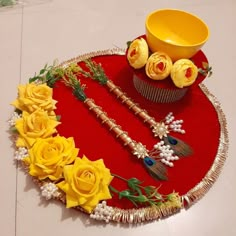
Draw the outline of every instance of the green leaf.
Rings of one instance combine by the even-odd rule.
[[[142,184],[143,183],[136,178],[130,178],[127,183],[130,188],[136,191],[139,187],[138,185]]]
[[[41,80],[42,82],[42,77],[38,76],[34,76],[36,77],[33,77],[29,79],[29,83],[32,83],[36,81],[37,80]]]
[[[86,96],[86,95],[83,90],[84,89],[79,88],[75,88],[73,92],[73,93],[76,97],[78,99],[82,101],[85,101],[87,97]]]
[[[46,71],[46,69],[44,68],[40,70],[39,74],[41,75],[45,73]]]
[[[153,194],[154,193],[156,193],[156,190],[154,186],[148,186],[144,187],[144,189],[145,193],[149,196]]]
[[[17,129],[15,128],[17,127],[10,127],[10,132],[17,134],[19,133]]]
[[[61,120],[61,115],[56,115],[56,120],[59,121]]]
[[[133,197],[135,198],[136,202],[141,203],[143,203],[148,202],[148,198],[144,195],[141,195]]]
[[[126,45],[127,43],[127,48],[129,48],[132,42],[133,41],[127,41]]]
[[[209,65],[207,62],[202,62],[202,66],[206,71],[208,69]]]
[[[131,190],[124,190],[120,192],[119,193],[119,199],[124,198],[128,198],[132,195],[130,191]]]

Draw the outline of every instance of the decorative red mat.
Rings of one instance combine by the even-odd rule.
[[[133,72],[128,65],[126,58],[119,50],[108,50],[84,55],[66,62],[62,65],[65,66],[72,62],[77,62],[90,57],[97,62],[101,63],[109,79],[122,88],[129,96],[158,121],[162,120],[169,112],[173,112],[176,118],[184,120],[184,128],[187,134],[174,134],[174,136],[181,139],[186,142],[192,147],[194,152],[191,156],[182,158],[174,163],[174,168],[168,167],[168,181],[158,181],[153,179],[145,170],[140,160],[135,157],[101,123],[85,106],[72,95],[71,89],[66,87],[61,83],[57,83],[53,91],[53,98],[58,101],[56,113],[61,116],[61,124],[57,128],[60,135],[67,137],[74,137],[76,145],[80,150],[79,155],[81,158],[84,153],[90,160],[96,160],[103,157],[106,167],[110,169],[112,174],[118,174],[128,179],[134,177],[144,181],[144,185],[149,185],[160,186],[159,191],[164,194],[168,194],[174,190],[180,194],[184,202],[184,206],[189,206],[205,194],[210,187],[214,182],[219,174],[226,156],[228,139],[224,114],[221,110],[220,105],[212,94],[203,85],[191,87],[183,99],[174,103],[165,104],[153,103],[140,96],[133,86]],[[116,121],[134,140],[142,142],[150,150],[159,140],[154,138],[148,125],[146,125],[116,98],[113,94],[109,93],[108,89],[89,79],[83,78],[80,83],[86,84],[86,95],[95,100],[96,104],[102,107],[110,117],[115,119]],[[124,210],[120,212],[121,215],[118,221],[125,222],[129,220],[122,218],[122,214],[128,214],[125,209],[133,208],[132,204],[124,200],[118,200],[113,198],[107,202],[107,204]],[[123,182],[115,178],[111,185],[121,190],[126,188]],[[201,54],[194,63],[199,64],[205,55]],[[150,217],[150,219],[155,219],[157,216]]]

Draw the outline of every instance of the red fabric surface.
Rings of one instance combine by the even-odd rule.
[[[184,120],[183,128],[186,130],[186,134],[171,133],[171,135],[181,139],[188,143],[194,149],[194,155],[176,161],[173,168],[167,166],[168,174],[168,181],[158,181],[152,178],[146,171],[141,161],[132,155],[126,147],[121,143],[115,137],[96,117],[83,103],[79,101],[73,96],[70,88],[66,88],[63,84],[58,83],[54,89],[54,99],[58,100],[56,113],[61,116],[61,120],[62,124],[58,126],[59,134],[68,137],[74,137],[77,146],[80,150],[79,154],[80,158],[84,154],[92,161],[103,157],[105,165],[111,170],[111,173],[117,174],[125,178],[135,177],[144,181],[143,185],[153,185],[159,187],[161,193],[166,194],[175,191],[182,195],[187,192],[203,179],[215,159],[219,142],[220,128],[218,118],[215,110],[213,106],[198,86],[190,88],[184,98],[177,102],[169,104],[163,104],[153,103],[140,96],[133,86],[132,77],[132,70],[128,65],[125,56],[113,55],[99,56],[93,59],[101,63],[107,75],[114,83],[122,88],[135,102],[139,103],[141,107],[147,110],[151,116],[155,117],[157,121],[163,119],[171,110],[176,118]],[[97,105],[101,106],[108,114],[112,118],[128,132],[131,138],[146,145],[148,149],[151,149],[155,143],[160,141],[153,136],[150,128],[118,101],[114,95],[108,92],[106,86],[102,86],[92,80],[82,78],[81,83],[88,85],[85,91],[87,96],[94,99]],[[110,205],[125,208],[133,207],[133,205],[124,200],[119,202],[116,197],[108,201]],[[112,182],[112,186],[120,190],[126,189],[125,183],[115,178]]]

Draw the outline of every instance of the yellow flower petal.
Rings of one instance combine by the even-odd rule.
[[[130,45],[127,54],[127,58],[131,66],[136,69],[142,68],[146,63],[149,55],[149,51],[147,43],[145,39],[141,38],[137,39],[135,39]]]
[[[109,191],[109,185],[113,178],[110,173],[109,169],[106,168],[102,159],[95,161],[91,161],[85,156],[84,155],[82,159],[77,157],[73,165],[68,165],[64,167],[64,175],[65,179],[62,183],[56,184],[60,189],[66,193],[67,207],[72,207],[76,204],[84,209],[88,212],[91,212],[101,200],[111,199],[111,195]]]
[[[181,59],[177,61],[176,61],[173,66],[171,72],[171,78],[175,85],[177,87],[181,88],[192,85],[195,81],[198,75],[198,69],[191,60],[187,59]]]
[[[29,156],[24,159],[25,163],[29,165],[29,170],[30,168],[29,174],[33,176],[40,178],[38,179],[43,179],[48,178],[54,181],[59,179],[63,177],[63,170],[64,166],[72,163],[76,158],[78,153],[78,149],[73,146],[68,145],[71,151],[69,154],[67,151],[68,143],[74,143],[64,137],[57,136],[50,138],[42,139],[40,138],[36,139],[34,145],[29,150]],[[54,155],[49,155],[52,151]],[[65,148],[61,148],[62,145]]]
[[[170,57],[165,53],[161,52],[154,52],[148,59],[145,68],[146,73],[148,77],[154,80],[162,80],[166,78],[167,78],[170,73],[172,66],[172,61]]]
[[[37,138],[46,138],[50,137],[55,133],[57,132],[55,128],[57,128],[55,127],[61,123],[56,120],[56,117],[52,118],[48,116],[47,112],[42,110],[37,110],[32,113],[29,113],[25,111],[23,111],[22,116],[22,118],[17,120],[16,121],[15,127],[19,133],[19,141],[17,140],[16,144],[19,148],[19,146],[24,146],[30,148],[34,143]]]
[[[26,111],[31,113],[38,109],[41,109],[47,111],[50,115],[54,114],[54,112],[56,101],[52,99],[52,88],[49,87],[45,84],[40,84],[38,85],[34,83],[28,83],[30,84],[23,85],[19,85],[18,88],[18,99],[17,99],[11,103],[14,106],[18,109],[22,111]]]

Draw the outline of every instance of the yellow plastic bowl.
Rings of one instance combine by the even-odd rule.
[[[149,47],[152,52],[161,51],[166,53],[170,56],[173,61],[183,58],[190,58],[196,54],[202,47],[208,39],[209,35],[209,30],[206,24],[202,20],[195,16],[187,12],[179,10],[171,9],[162,9],[151,13],[147,16],[145,24],[146,30],[146,36]]]

